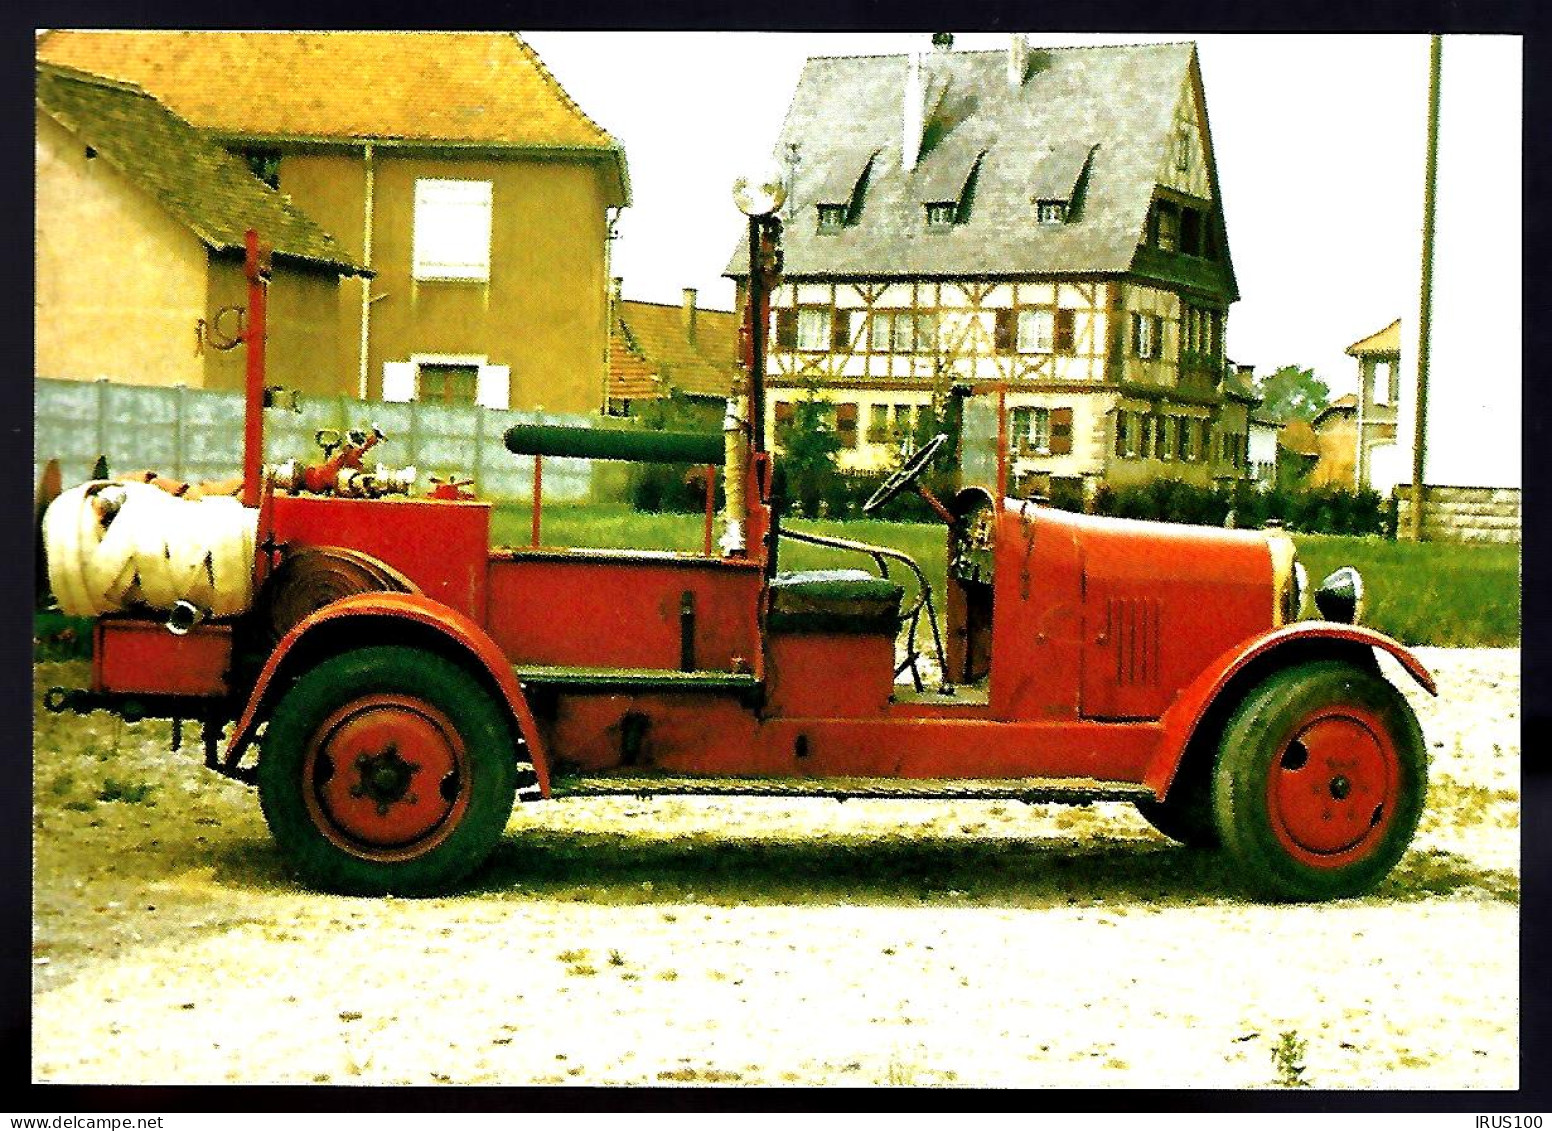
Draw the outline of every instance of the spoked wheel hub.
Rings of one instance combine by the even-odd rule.
[[[398,693],[359,697],[332,713],[315,732],[306,755],[307,810],[315,825],[332,843],[356,855],[379,860],[407,859],[431,850],[451,832],[468,803],[467,751],[456,727],[442,711],[418,697]]]
[[[1347,706],[1315,714],[1305,720],[1270,768],[1267,789],[1268,809],[1274,833],[1288,852],[1308,865],[1336,868],[1361,858],[1382,841],[1397,806],[1400,783],[1399,759],[1386,727],[1366,711]]]

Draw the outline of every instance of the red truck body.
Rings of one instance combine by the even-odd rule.
[[[346,890],[416,891],[445,886],[475,866],[500,832],[519,770],[532,766],[531,798],[549,797],[562,780],[595,791],[819,792],[852,797],[894,792],[1052,800],[1130,799],[1170,836],[1229,848],[1272,896],[1301,898],[1366,891],[1392,867],[1416,825],[1424,771],[1417,723],[1374,660],[1384,650],[1432,693],[1428,672],[1399,644],[1353,623],[1296,620],[1305,596],[1291,541],[1279,531],[1233,531],[1078,515],[968,487],[943,506],[948,543],[941,672],[912,666],[923,600],[901,615],[902,588],[886,577],[781,573],[769,456],[746,445],[728,467],[742,487],[744,546],[715,551],[709,521],[700,553],[541,547],[542,454],[535,451],[534,545],[491,548],[491,504],[444,490],[425,498],[353,498],[279,490],[253,470],[259,400],[249,396],[248,496],[259,510],[253,610],[173,634],[151,615],[106,615],[96,625],[92,691],[56,694],[50,704],[203,720],[210,767],[258,783],[272,830],[309,881]],[[393,669],[377,680],[371,660]]]

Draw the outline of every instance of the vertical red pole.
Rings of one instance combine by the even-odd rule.
[[[998,477],[998,496],[1007,496],[1009,485],[1008,434],[1007,421],[1006,386],[999,385],[997,394],[998,412],[997,461]]]
[[[706,465],[705,473],[704,555],[708,557],[712,556],[713,546],[713,534],[715,511],[715,495],[717,470],[715,465]]]
[[[261,262],[258,234],[250,228],[246,233],[245,273],[248,283],[248,318],[244,336],[246,347],[246,383],[243,506],[252,508],[258,506],[263,455],[263,400],[265,379],[266,285],[267,268]]]
[[[531,547],[536,548],[540,547],[541,516],[542,468],[542,456],[536,453],[533,457],[533,471],[531,526]]]

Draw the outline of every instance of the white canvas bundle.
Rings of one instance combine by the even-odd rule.
[[[258,513],[230,497],[208,497],[195,500],[179,499],[156,487],[137,483],[87,483],[62,493],[47,509],[43,530],[50,585],[61,610],[70,615],[92,616],[115,612],[136,604],[164,611],[185,600],[217,618],[246,611],[252,600],[252,576]]]

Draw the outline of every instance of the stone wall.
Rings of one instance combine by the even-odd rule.
[[[1433,542],[1490,542],[1519,544],[1521,540],[1521,490],[1516,488],[1425,486],[1423,540]],[[1411,484],[1400,484],[1395,489],[1398,506],[1397,537],[1403,540],[1411,540]]]

